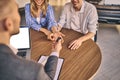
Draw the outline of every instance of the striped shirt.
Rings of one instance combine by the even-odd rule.
[[[72,3],[70,2],[65,5],[59,20],[58,24],[64,27],[65,28],[72,29],[81,33],[85,34],[89,32],[91,32],[96,33],[98,21],[98,16],[96,8],[91,4],[85,1],[82,2],[82,6],[80,10],[81,11],[75,11],[75,9],[73,7]]]
[[[52,27],[57,25],[57,22],[55,20],[54,14],[52,6],[48,5],[47,10],[46,16],[45,17],[41,17],[43,16],[42,12],[40,15],[41,16],[36,18],[31,16],[30,9],[30,4],[26,4],[25,7],[25,14],[26,22],[27,26],[28,26],[34,29],[35,30],[40,31],[41,26],[43,28],[48,28],[46,29],[51,30],[51,26]]]

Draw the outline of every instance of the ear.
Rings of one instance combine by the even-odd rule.
[[[10,31],[14,30],[13,29],[13,22],[11,18],[6,18],[4,21],[5,30]]]

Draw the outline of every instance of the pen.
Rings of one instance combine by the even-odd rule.
[[[57,42],[62,38],[60,37],[58,37],[56,41]]]

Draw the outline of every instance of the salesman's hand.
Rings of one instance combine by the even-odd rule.
[[[69,48],[72,50],[78,49],[81,45],[82,43],[83,42],[79,39],[75,39],[77,40],[72,41],[68,47]]]
[[[65,35],[63,33],[59,32],[55,32],[54,34],[53,32],[53,37],[55,41],[56,41],[58,37],[61,37],[61,41],[63,44],[64,40],[63,38]]]
[[[59,42],[54,41],[52,45],[52,50],[53,52],[57,52],[60,53],[61,48],[62,50],[61,40],[57,41]]]

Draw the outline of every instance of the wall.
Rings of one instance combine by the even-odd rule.
[[[108,5],[113,5],[111,4],[116,5],[120,5],[120,0],[105,0],[105,4]]]
[[[20,8],[25,6],[25,4],[30,2],[30,0],[16,0],[17,4],[18,2],[19,8]]]

